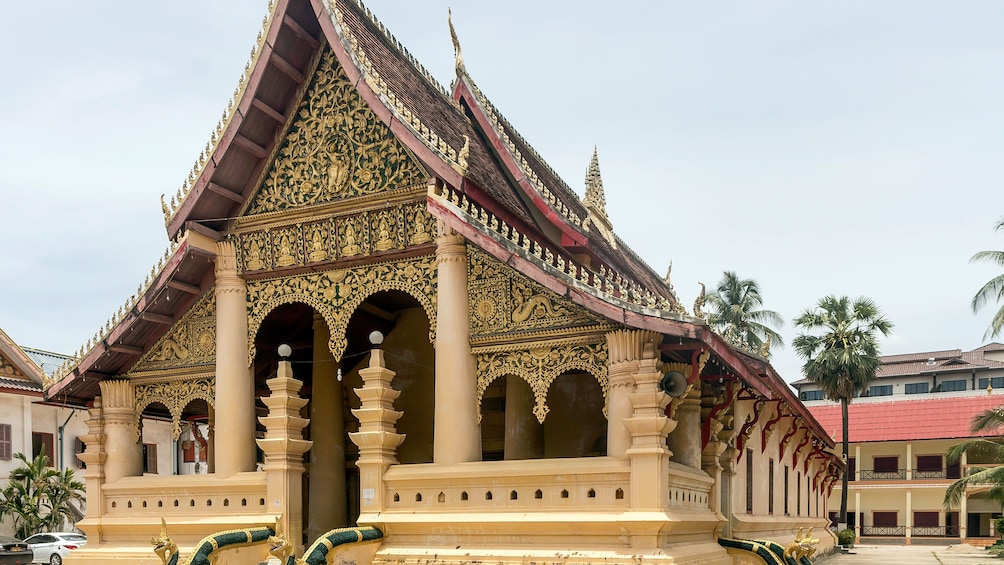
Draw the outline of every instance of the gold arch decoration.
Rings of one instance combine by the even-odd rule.
[[[130,372],[135,373],[167,368],[211,365],[215,364],[216,328],[216,302],[214,290],[210,290],[186,312],[183,317],[143,355]]]
[[[539,423],[543,424],[549,411],[546,401],[549,387],[561,375],[570,371],[582,371],[590,374],[598,381],[604,398],[603,415],[607,416],[607,403],[609,386],[607,364],[608,353],[606,344],[598,340],[594,343],[584,343],[579,340],[557,340],[549,342],[539,342],[524,349],[500,348],[484,348],[475,352],[478,373],[477,394],[480,421],[480,409],[482,398],[489,385],[496,379],[508,375],[514,375],[524,380],[530,386],[535,398],[534,413]]]
[[[330,331],[329,350],[336,359],[340,359],[347,345],[346,333],[349,320],[356,309],[366,298],[379,291],[397,290],[407,293],[420,303],[428,316],[430,325],[430,341],[435,339],[437,271],[433,255],[406,260],[378,263],[288,277],[251,281],[247,283],[249,316],[249,362],[253,363],[256,354],[254,339],[266,316],[277,307],[285,304],[302,303],[311,307],[325,319]]]
[[[134,385],[136,419],[139,423],[142,412],[151,404],[158,403],[165,405],[168,409],[172,417],[172,437],[176,440],[180,438],[181,432],[181,418],[186,405],[195,400],[204,400],[210,408],[215,407],[215,397],[214,393],[215,381],[213,377],[206,376],[192,379]],[[138,426],[137,431],[138,436],[142,433],[142,428]]]
[[[325,49],[310,85],[271,168],[246,212],[254,215],[329,202],[404,187],[424,184],[428,175],[405,147],[367,105],[339,65],[332,49]]]

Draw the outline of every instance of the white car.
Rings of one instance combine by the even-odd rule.
[[[34,535],[24,540],[33,553],[33,563],[47,563],[51,565],[62,565],[63,559],[73,550],[85,546],[87,542],[86,535],[70,532],[58,532],[56,533],[42,533]]]

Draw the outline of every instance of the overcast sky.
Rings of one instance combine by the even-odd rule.
[[[660,274],[673,261],[673,283],[688,309],[698,293],[698,280],[712,286],[726,269],[759,281],[767,306],[790,320],[827,293],[871,296],[897,328],[882,347],[885,354],[980,346],[993,308],[973,316],[968,303],[981,284],[1000,272],[992,266],[967,264],[974,251],[1004,248],[1004,234],[992,230],[1004,213],[1004,32],[1004,3],[998,1],[688,2],[508,2],[453,2],[453,16],[470,75],[504,115],[580,194],[594,145],[598,147],[609,215],[618,234]],[[259,0],[90,1],[6,2],[0,32],[0,266],[0,327],[21,345],[72,354],[138,287],[168,244],[158,197],[176,192],[209,137],[240,76],[267,6]],[[375,0],[367,4],[407,48],[445,85],[453,76],[453,55],[446,19],[448,0]],[[775,353],[774,365],[787,381],[799,379],[801,362],[789,348]],[[797,333],[789,325],[781,332],[789,343]]]

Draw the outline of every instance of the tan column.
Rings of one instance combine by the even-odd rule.
[[[855,460],[855,475],[852,479],[856,481],[861,481],[861,468],[862,464],[861,453],[861,448],[860,444],[856,444],[854,448]]]
[[[862,522],[861,497],[861,491],[856,489],[855,492],[854,504],[855,520],[855,528],[856,538],[860,538],[861,534]]]
[[[142,474],[143,465],[142,454],[142,444],[139,440],[135,406],[134,387],[129,380],[106,380],[99,383],[103,408],[106,459],[104,468],[105,482],[113,482],[124,476],[138,476]]]
[[[330,332],[322,316],[315,314],[314,319],[311,407],[310,414],[312,447],[310,453],[309,494],[307,539],[313,540],[331,529],[347,526],[343,400],[343,389],[337,378],[337,363],[328,349]]]
[[[506,384],[504,455],[505,460],[543,458],[544,454],[543,433],[543,427],[537,420],[533,412],[535,401],[534,393],[522,378],[512,375],[506,375]]]
[[[617,357],[616,361],[611,355],[608,368],[608,378],[609,386],[607,406],[608,421],[607,444],[607,456],[623,458],[631,444],[631,434],[623,423],[632,417],[634,408],[629,397],[635,390],[634,380],[632,375],[638,371],[638,361],[632,348],[618,342],[625,340],[624,332],[612,332],[607,336],[609,352],[616,350]]]
[[[904,520],[905,528],[906,543],[910,544],[912,533],[913,520],[912,511],[912,489],[907,488],[906,491],[906,507]]]
[[[968,500],[968,494],[964,493],[960,503],[958,522],[959,533],[960,537],[964,542],[968,534],[967,530],[968,522],[967,510]]]
[[[303,513],[302,498],[303,494],[302,477],[304,472],[303,455],[311,446],[311,442],[303,439],[302,430],[310,422],[298,415],[307,402],[298,395],[303,383],[293,377],[290,363],[284,360],[279,363],[276,377],[267,381],[271,394],[261,399],[268,408],[268,416],[258,418],[266,428],[266,437],[256,442],[265,454],[264,470],[266,474],[266,512],[281,515],[280,521],[287,538],[294,543],[298,553],[302,552]]]
[[[912,442],[908,441],[906,443],[906,447],[905,476],[907,481],[912,480],[913,476],[913,469],[912,446]]]
[[[465,239],[440,221],[437,243],[438,287],[435,363],[436,372],[435,385],[434,460],[438,465],[481,460],[481,442],[476,403],[476,371],[470,348],[469,306],[467,272],[468,267]]]
[[[238,275],[234,244],[230,242],[219,242],[215,268],[217,309],[216,342],[216,432],[226,440],[215,448],[215,471],[219,477],[226,478],[240,472],[253,471],[255,467],[254,383],[249,366],[248,349],[247,294],[245,281]]]
[[[690,393],[680,401],[674,416],[677,421],[677,426],[668,436],[668,445],[673,454],[670,460],[699,470],[702,466],[700,409],[701,397],[700,384],[699,382]]]

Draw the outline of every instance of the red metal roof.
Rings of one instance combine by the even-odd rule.
[[[967,438],[976,436],[970,430],[970,422],[973,416],[984,410],[1004,407],[1004,395],[991,395],[982,394],[962,397],[940,398],[878,402],[864,402],[852,403],[849,408],[849,441],[856,443],[864,442]],[[823,428],[838,442],[841,438],[841,413],[839,404],[806,406]],[[990,433],[978,435],[996,435]]]

